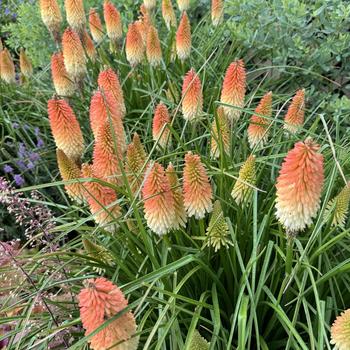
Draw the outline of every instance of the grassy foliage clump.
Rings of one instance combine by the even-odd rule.
[[[235,40],[232,25],[235,14],[225,11],[223,21],[217,20],[213,27],[211,14],[190,6],[187,12],[191,29],[191,40],[163,21],[159,2],[152,10],[131,8],[140,18],[135,26],[156,27],[160,44],[147,46],[147,55],[136,56],[143,48],[129,46],[142,39],[142,32],[125,36],[133,12],[122,11],[124,39],[113,42],[104,32],[104,39],[91,50],[80,55],[79,75],[68,77],[76,87],[73,96],[58,96],[44,68],[20,86],[0,82],[1,165],[10,166],[0,184],[0,200],[11,213],[4,218],[4,234],[0,247],[0,342],[6,343],[8,349],[106,349],[102,331],[113,330],[109,339],[127,341],[110,349],[134,349],[138,339],[140,349],[331,349],[331,326],[334,319],[350,306],[350,275],[348,201],[349,150],[347,99],[340,90],[326,99],[339,101],[331,107],[311,85],[315,80],[328,91],[333,91],[333,82],[306,66],[311,78],[301,87],[293,66],[269,66],[257,60],[253,47],[248,49]],[[122,90],[116,108],[113,94],[101,85],[100,74],[109,67],[117,72]],[[346,316],[345,312],[332,332],[333,340],[346,346]],[[86,311],[87,301],[97,299],[101,293],[103,302]],[[116,336],[120,322],[131,339]],[[179,36],[183,45],[191,41],[190,52],[182,49],[179,57]],[[72,108],[64,117],[58,111],[58,104]],[[22,238],[20,243],[6,242],[15,232]],[[75,50],[65,63],[67,70],[74,73],[68,63],[73,63]],[[231,87],[226,72],[229,67],[235,84]],[[173,3],[178,26],[182,15]],[[29,162],[31,153],[37,154],[34,166]],[[281,190],[288,200],[281,204]],[[294,222],[288,221],[288,209]],[[237,95],[229,96],[233,88]]]

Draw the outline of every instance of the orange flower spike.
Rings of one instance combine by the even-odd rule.
[[[180,12],[187,11],[189,9],[190,5],[190,0],[177,0],[178,7],[180,11]]]
[[[148,30],[147,35],[146,49],[146,53],[147,59],[151,66],[159,66],[162,60],[162,52],[160,43],[157,30],[155,27],[151,25]]]
[[[126,43],[125,47],[126,51],[126,55],[127,59],[131,66],[135,66],[141,62],[144,56],[144,46],[142,38],[137,26],[136,22],[129,24],[128,31],[126,37]]]
[[[126,109],[124,99],[123,91],[117,74],[110,68],[108,68],[103,71],[101,71],[98,77],[98,85],[100,90],[103,91],[108,91],[112,93],[116,101],[117,105],[120,109],[122,112],[122,117],[124,117],[126,113]]]
[[[75,162],[79,164],[84,148],[84,143],[82,134],[79,123],[72,109],[64,99],[54,98],[48,101],[48,113],[51,130],[56,146],[60,149],[71,159]]]
[[[63,181],[67,181],[76,179],[80,179],[81,171],[77,164],[66,155],[61,149],[57,149],[56,151],[58,167]],[[78,202],[82,202],[84,198],[83,193],[83,189],[80,183],[75,183],[65,185],[65,189],[70,198]]]
[[[12,57],[11,56],[8,50],[6,48],[1,51],[0,52],[0,78],[7,83],[10,84],[16,83],[16,77],[15,68]]]
[[[30,61],[25,52],[22,48],[20,51],[20,69],[23,76],[28,78],[29,77],[33,74],[33,69],[31,61]]]
[[[102,42],[104,34],[102,25],[101,20],[97,11],[95,8],[91,8],[89,12],[89,26],[92,37],[94,41],[98,44]]]
[[[135,132],[132,143],[129,144],[127,148],[125,166],[125,170],[129,184],[131,188],[131,191],[135,194],[140,190],[144,178],[145,168],[145,164],[147,156],[146,152],[140,140],[139,135]]]
[[[111,1],[106,0],[104,3],[103,7],[104,11],[104,19],[105,21],[107,34],[110,40],[115,41],[116,41],[122,38],[123,34],[122,33],[122,22],[120,13]]]
[[[95,62],[97,55],[96,49],[94,45],[93,41],[87,31],[85,30],[83,34],[83,44],[87,57],[93,62]]]
[[[120,108],[119,108],[113,95],[110,91],[98,91],[94,93],[91,99],[90,106],[90,123],[95,139],[97,139],[98,131],[100,126],[107,120],[113,121],[113,125],[117,134],[118,131],[118,136],[120,140],[122,148],[125,150],[125,137],[123,138],[124,133],[121,118],[122,120],[122,113]]]
[[[64,65],[63,53],[59,52],[52,55],[51,60],[51,71],[53,83],[57,94],[61,96],[66,96],[68,97],[74,95],[75,91],[75,85],[72,80],[69,79],[68,74]]]
[[[60,29],[62,21],[62,17],[60,9],[58,4],[56,0],[40,0],[39,2],[41,17],[44,24],[46,26],[48,30],[53,36],[56,42],[59,42],[60,38]]]
[[[199,77],[196,73],[193,68],[185,75],[183,82],[182,89],[182,110],[183,116],[185,120],[192,121],[196,119],[201,115],[203,106],[203,102],[202,87],[201,82]]]
[[[262,146],[267,141],[268,135],[268,128],[271,121],[263,117],[271,117],[272,113],[272,92],[267,92],[260,101],[258,106],[255,110],[255,114],[251,117],[250,122],[248,129],[248,140],[251,148],[258,146]]]
[[[293,98],[293,99],[289,107],[286,115],[284,121],[285,121],[284,128],[290,132],[290,133],[294,134],[297,132],[299,128],[303,126],[304,121],[305,103],[305,90],[298,90]]]
[[[170,118],[169,113],[167,108],[163,103],[159,103],[156,108],[155,111],[153,119],[153,124],[152,128],[153,140],[159,144],[162,148],[166,149],[170,142],[170,131],[167,126],[167,124],[170,124]]]
[[[156,0],[144,0],[143,3],[143,4],[148,11],[149,9],[149,11],[155,8],[156,4]]]
[[[109,121],[105,120],[103,124],[99,128],[97,138],[95,142],[93,154],[93,169],[96,176],[103,179],[108,182],[116,184],[121,184],[121,170],[120,162],[122,162],[123,151],[118,143],[117,135],[115,135],[116,140],[114,140],[112,128]]]
[[[89,335],[108,320],[127,307],[128,303],[122,291],[115,284],[102,277],[98,277],[100,278],[87,280],[85,284],[85,288],[81,290],[78,297],[79,303],[81,320],[86,331],[85,336]],[[97,350],[114,349],[121,349],[136,350],[138,346],[138,337],[135,335],[137,328],[136,322],[131,311],[123,314],[103,328],[89,340],[91,349]],[[120,343],[117,347],[112,345]]]
[[[86,74],[86,59],[83,47],[78,35],[75,31],[70,28],[67,28],[64,33],[62,39],[62,51],[64,60],[64,64],[67,72],[70,78],[75,82],[81,81]]]
[[[120,216],[120,209],[119,205],[115,203],[117,199],[117,196],[115,191],[109,187],[104,186],[99,183],[92,181],[87,181],[83,183],[84,195],[89,205],[90,211],[94,218],[97,224],[107,224],[112,222]],[[97,178],[92,165],[86,164],[82,164],[82,177],[86,179],[87,178]]]
[[[225,75],[221,95],[221,102],[225,104],[231,105],[240,108],[244,108],[244,101],[246,90],[246,73],[243,60],[237,60],[239,61],[232,62],[228,68]],[[226,114],[230,121],[236,121],[240,118],[241,111],[232,107],[228,106],[224,106],[225,115]]]
[[[178,58],[183,61],[189,57],[191,49],[191,28],[189,19],[186,12],[183,12],[177,31],[176,36],[176,50]]]
[[[83,0],[65,0],[65,6],[67,22],[71,28],[80,35],[82,35],[85,29],[86,21],[85,11],[84,9]]]
[[[170,163],[166,170],[166,175],[168,179],[174,199],[175,217],[173,224],[173,229],[179,229],[186,226],[187,219],[186,212],[184,205],[183,195],[178,178],[178,177],[172,164]]]
[[[335,346],[334,349],[343,350],[345,350],[350,349],[350,309],[347,309],[338,316],[334,322],[331,328],[331,339],[330,343]]]
[[[162,0],[162,16],[165,23],[169,31],[171,28],[172,27],[176,27],[177,23],[177,22],[174,10],[172,4],[171,0]]]
[[[213,197],[212,190],[206,171],[201,161],[199,156],[188,152],[185,157],[185,166],[183,174],[183,183],[184,205],[189,217],[193,216],[197,219],[201,219],[204,218],[206,212],[208,213],[212,211],[212,201]]]
[[[142,192],[144,203],[144,212],[148,227],[153,231],[160,236],[164,235],[171,230],[174,224],[175,214],[174,200],[168,179],[165,174],[164,168],[158,163],[154,163],[147,171]]]
[[[222,0],[212,0],[211,7],[211,16],[212,22],[214,26],[218,26],[223,21],[224,9],[224,1]]]
[[[323,158],[322,154],[318,153],[319,147],[310,137],[303,142],[296,143],[293,149],[289,151],[283,162],[276,185],[277,192],[276,195],[276,216],[280,222],[286,229],[288,234],[297,232],[312,224],[312,220],[317,214],[320,204],[320,200],[324,177]]]

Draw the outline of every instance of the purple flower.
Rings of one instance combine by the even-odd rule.
[[[15,129],[18,129],[19,128],[19,124],[17,122],[13,122],[15,123],[12,123],[12,127]]]
[[[35,152],[31,152],[29,155],[29,159],[33,162],[37,162],[40,158],[40,155],[39,154]]]
[[[22,160],[18,160],[17,162],[16,160],[16,165],[17,165],[19,169],[24,170],[22,171],[26,170],[26,165],[24,161]]]
[[[31,170],[35,168],[35,164],[32,162],[28,162],[27,165],[27,169]]]
[[[9,15],[10,13],[10,9],[7,7],[6,6],[4,13],[5,15]]]
[[[14,180],[18,187],[19,185],[19,187],[22,186],[25,182],[25,181],[23,177],[19,174],[15,174],[14,176]]]
[[[22,143],[19,144],[18,152],[18,156],[21,158],[25,158],[26,157],[27,149],[26,151],[26,146]]]
[[[42,148],[44,145],[44,141],[40,138],[38,138],[37,141],[37,148]]]
[[[10,166],[11,165],[6,164],[3,169],[4,172],[7,173],[12,173],[14,169]]]
[[[40,131],[39,127],[35,127],[34,130],[35,135],[38,136],[39,136],[40,132]]]

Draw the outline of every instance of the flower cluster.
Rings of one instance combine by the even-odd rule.
[[[38,151],[44,147],[44,142],[40,135],[40,130],[37,126],[34,130],[35,140],[31,140],[35,143],[35,148],[29,148],[29,146],[22,142],[16,144],[12,142],[8,142],[7,145],[12,148],[15,147],[17,148],[17,160],[12,163],[6,163],[3,167],[3,172],[8,175],[12,175],[14,181],[18,187],[24,186],[25,180],[23,175],[27,172],[33,172],[37,167],[41,158],[40,154]],[[12,125],[14,129],[19,129],[20,125],[17,123],[13,123]],[[31,128],[27,125],[23,125],[25,130],[29,130]]]
[[[41,198],[39,192],[31,192],[31,198],[39,203],[33,204],[20,192],[15,192],[14,188],[11,186],[5,178],[0,178],[0,203],[6,206],[8,212],[13,215],[17,223],[25,229],[25,235],[29,242],[30,241],[32,246],[39,245],[45,245],[49,249],[54,249],[51,243],[52,241],[52,230],[55,226],[55,219],[50,209],[40,203]]]
[[[89,341],[92,349],[96,350],[117,349],[121,350],[125,349],[132,350],[136,350],[138,346],[138,337],[135,335],[136,331],[136,323],[132,312],[124,312],[119,317],[115,317],[127,307],[128,303],[124,295],[120,289],[110,281],[102,277],[95,279],[86,280],[86,287],[82,289],[78,297],[79,299],[80,315],[87,336],[102,326],[102,329],[91,337]]]

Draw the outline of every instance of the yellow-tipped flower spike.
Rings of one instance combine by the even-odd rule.
[[[213,210],[209,224],[206,231],[206,241],[204,246],[213,247],[216,253],[220,248],[229,246],[229,228],[223,213],[220,202],[219,200],[215,200],[213,207]]]
[[[117,106],[122,112],[122,118],[124,117],[126,113],[126,109],[125,105],[123,92],[117,73],[112,70],[114,69],[108,68],[107,68],[103,71],[101,71],[98,77],[98,85],[100,90],[103,91],[108,91],[112,93],[116,101]]]
[[[121,16],[119,12],[115,6],[113,5],[111,1],[107,0],[104,3],[103,7],[104,11],[104,19],[105,21],[107,34],[110,40],[115,41],[116,41],[122,38],[123,34],[122,29],[122,23]]]
[[[67,72],[71,80],[75,82],[79,82],[83,79],[87,72],[86,67],[86,59],[83,47],[78,35],[75,31],[70,28],[67,28],[64,33],[62,37],[62,51],[64,60],[64,64]]]
[[[199,330],[195,330],[192,336],[192,337],[190,345],[189,350],[209,350],[210,344],[210,343],[206,341],[206,339],[202,337],[198,331]]]
[[[1,51],[0,52],[0,79],[9,84],[17,83],[16,82],[16,78],[15,67],[11,56],[8,50],[6,48]]]
[[[174,226],[175,213],[174,200],[170,185],[168,179],[165,174],[164,168],[158,163],[154,163],[147,171],[146,177],[143,185],[142,194],[144,202],[144,214],[149,228],[157,234],[161,236],[169,232]]]
[[[94,41],[98,44],[102,42],[104,34],[102,25],[100,17],[96,9],[95,8],[91,8],[89,12],[89,26],[92,37]]]
[[[241,167],[239,172],[239,176],[232,190],[231,195],[237,204],[247,205],[251,201],[253,193],[253,187],[256,183],[255,157],[254,155],[250,155],[243,165]]]
[[[293,99],[289,107],[286,115],[284,121],[285,121],[284,128],[290,132],[290,133],[294,134],[302,127],[304,122],[305,102],[305,91],[303,90],[298,90],[293,98]]]
[[[85,29],[86,21],[86,19],[84,7],[83,0],[65,0],[66,19],[70,27],[80,35],[82,35]]]
[[[128,30],[126,38],[126,46],[125,44],[126,55],[127,59],[131,66],[135,66],[140,63],[141,63],[144,56],[144,45],[141,34],[140,33],[137,27],[137,26],[136,22],[129,24]]]
[[[326,219],[328,219],[333,216],[332,223],[333,226],[337,226],[344,227],[347,218],[350,199],[350,181],[341,191],[337,196],[329,201],[324,215]]]
[[[117,125],[111,125],[110,120],[105,120],[103,124],[99,127],[97,136],[94,147],[93,156],[93,169],[96,176],[103,179],[108,182],[116,184],[121,184],[121,163],[123,159],[123,149],[118,136],[119,136],[115,129],[113,133],[113,128]],[[120,132],[124,133],[124,129]],[[122,142],[125,142],[122,137]]]
[[[143,4],[141,4],[140,9],[141,16],[140,14],[139,18],[140,20],[145,23],[145,24],[148,29],[148,26],[152,24],[151,15],[149,9]]]
[[[308,226],[312,225],[312,220],[317,214],[320,204],[321,193],[324,180],[323,155],[318,153],[319,147],[310,137],[303,142],[296,143],[293,149],[289,151],[283,162],[276,185],[277,192],[276,195],[276,216],[281,224],[286,228],[288,235],[292,235]]]
[[[64,64],[63,53],[59,52],[52,55],[51,60],[51,71],[53,84],[58,95],[68,97],[74,95],[75,91],[75,85],[73,81],[69,77]]]
[[[85,29],[82,35],[82,41],[87,57],[93,62],[95,62],[97,55],[96,49],[92,40],[90,36],[86,30]]]
[[[173,229],[177,230],[181,228],[186,226],[187,219],[186,212],[184,205],[183,195],[181,187],[179,182],[178,177],[172,164],[170,163],[166,170],[166,175],[168,179],[170,185],[174,200],[174,204],[175,214],[173,225]]]
[[[338,316],[334,322],[331,328],[331,339],[330,343],[334,345],[334,349],[337,350],[349,350],[350,348],[350,309],[347,309]]]
[[[78,165],[65,154],[61,149],[57,149],[56,151],[58,167],[63,181],[66,181],[78,179],[81,177],[81,170]],[[78,202],[82,202],[84,198],[82,185],[78,182],[74,183],[65,185],[65,189],[70,198]]]
[[[48,101],[48,113],[51,129],[57,148],[61,149],[70,159],[79,164],[84,148],[84,144],[83,137],[79,123],[72,109],[64,99],[54,98]]]
[[[28,78],[29,77],[33,74],[33,69],[31,61],[30,61],[25,52],[22,48],[20,51],[20,69],[23,76]]]
[[[218,107],[216,117],[212,122],[211,137],[211,157],[218,159],[220,155],[220,143],[222,143],[222,149],[226,154],[230,154],[230,128],[229,121],[224,112],[223,107]]]
[[[147,59],[150,65],[153,66],[159,66],[162,60],[162,52],[160,43],[157,30],[154,26],[150,25],[148,29],[147,35],[146,48],[146,53]]]
[[[155,8],[156,4],[156,0],[143,0],[143,3],[145,7],[147,10],[151,10]]]
[[[226,114],[230,121],[236,121],[240,118],[241,111],[233,107],[244,108],[244,101],[246,90],[246,73],[243,60],[238,60],[233,62],[232,62],[226,71],[223,83],[220,102],[233,106],[234,107],[224,106],[224,110]]]
[[[133,141],[128,145],[127,149],[125,165],[125,170],[127,177],[129,185],[133,194],[135,194],[140,191],[143,182],[146,165],[146,161],[147,155],[145,150],[137,133],[135,133],[133,137]]]
[[[91,214],[94,216],[96,223],[101,224],[107,224],[112,222],[116,220],[120,215],[120,206],[116,203],[117,199],[117,196],[114,190],[109,187],[104,186],[97,182],[93,181],[85,181],[83,185],[84,189],[84,195],[89,205]],[[82,177],[86,179],[87,178],[97,178],[93,170],[92,165],[84,164],[82,166]]]
[[[267,140],[268,136],[268,128],[271,121],[263,117],[271,117],[272,113],[272,92],[267,92],[260,101],[258,106],[255,110],[255,114],[251,117],[250,122],[248,129],[248,140],[251,148],[258,146],[263,146]]]
[[[191,69],[185,76],[183,81],[182,92],[182,110],[183,116],[185,120],[192,121],[199,118],[202,113],[203,103],[202,87],[201,82],[199,77],[196,73],[192,67]]]
[[[180,12],[187,11],[189,8],[190,4],[190,0],[177,0],[178,7],[180,11]]]
[[[212,0],[211,7],[211,15],[212,23],[214,26],[218,26],[221,22],[222,24],[224,13],[224,1],[222,0]]]
[[[177,24],[177,22],[174,10],[172,4],[171,0],[162,0],[162,13],[163,19],[169,31],[173,26],[175,28]]]
[[[56,42],[59,42],[60,38],[60,29],[62,21],[62,17],[60,9],[58,4],[56,0],[40,0],[39,2],[41,17],[44,24],[47,28],[54,38]]]
[[[169,113],[167,108],[163,103],[159,103],[156,108],[154,113],[152,129],[153,139],[156,142],[158,142],[158,145],[165,149],[169,146],[170,140],[170,131],[167,126],[170,122],[170,118]]]
[[[212,211],[212,199],[213,197],[212,190],[206,171],[198,155],[191,154],[193,152],[188,152],[185,156],[185,165],[183,173],[183,183],[184,205],[189,217],[193,216],[197,219],[201,219],[204,218],[205,214]]]
[[[189,57],[191,50],[191,28],[189,19],[186,12],[183,12],[177,31],[176,36],[176,50],[178,58],[183,61]]]

